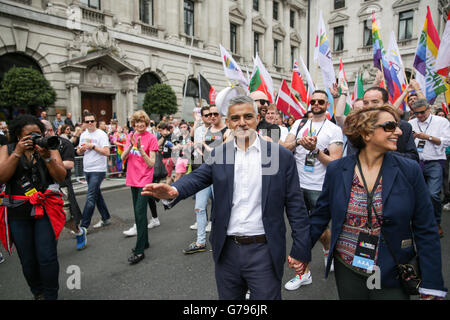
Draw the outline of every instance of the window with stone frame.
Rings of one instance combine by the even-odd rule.
[[[81,0],[81,3],[86,6],[90,8],[97,9],[97,10],[101,10],[101,4],[100,0]]]
[[[237,52],[237,37],[238,27],[236,24],[230,23],[230,48],[231,52],[236,54]]]
[[[194,3],[193,1],[185,0],[184,3],[184,33],[190,36],[194,36]]]
[[[253,0],[253,8],[255,11],[259,11],[259,0]]]
[[[333,48],[335,52],[338,51],[343,51],[344,49],[344,26],[334,27],[334,39]]]
[[[373,45],[372,40],[372,20],[370,19],[368,19],[364,21],[364,27],[363,42],[363,46],[371,46]]]
[[[259,54],[260,50],[259,51],[260,43],[260,34],[256,32],[254,32],[254,44],[253,46],[254,52],[253,56],[257,56],[255,55]]]
[[[280,41],[276,40],[274,40],[273,60],[273,64],[276,66],[279,66],[280,46]]]
[[[139,0],[139,11],[140,21],[147,24],[152,25],[153,25],[154,18],[153,13],[153,0]]]
[[[295,12],[294,10],[290,10],[290,26],[291,28],[295,28]]]
[[[400,41],[403,40],[411,39],[412,38],[413,30],[413,21],[414,11],[412,10],[407,10],[409,11],[400,12],[399,15],[399,23],[398,38]]]
[[[273,18],[274,20],[278,20],[279,18],[279,3],[275,1],[273,1]]]
[[[335,11],[337,9],[344,8],[345,6],[345,0],[334,0],[334,7]]]

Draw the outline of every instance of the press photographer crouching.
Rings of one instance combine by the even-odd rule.
[[[49,188],[52,184],[64,181],[66,172],[58,150],[59,142],[57,137],[44,138],[45,127],[38,119],[30,115],[21,115],[12,121],[10,128],[10,144],[0,147],[0,184],[6,184],[6,188],[1,195],[3,203],[0,207],[0,239],[11,256],[11,245],[14,243],[22,265],[22,271],[35,299],[57,299],[59,286],[58,282],[59,268],[57,253],[57,240],[65,222],[62,196],[57,189]]]

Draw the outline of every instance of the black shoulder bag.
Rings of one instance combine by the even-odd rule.
[[[377,214],[375,209],[372,205],[372,200],[368,193],[368,210],[372,211],[373,208],[377,220],[380,225],[380,229],[389,251],[392,256],[397,267],[398,277],[399,278],[404,291],[409,295],[419,295],[419,287],[421,283],[420,269],[416,254],[408,263],[404,264],[400,264],[383,230],[382,222]],[[368,191],[365,179],[362,173],[361,165],[357,154],[357,165],[359,170],[361,174],[362,179],[367,192]],[[377,181],[374,186],[374,189],[376,188],[379,182],[381,175],[382,168],[378,176]],[[371,190],[373,195],[375,190]]]

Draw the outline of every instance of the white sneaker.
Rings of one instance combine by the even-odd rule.
[[[205,229],[206,232],[211,232],[211,221],[209,221]]]
[[[93,226],[93,228],[99,228],[110,225],[112,223],[108,220],[104,220],[106,221],[100,220],[98,223]]]
[[[124,235],[129,237],[134,236],[138,235],[137,234],[136,224],[134,224],[131,228],[125,231],[123,231],[123,233]]]
[[[152,219],[148,225],[148,229],[151,229],[155,227],[160,226],[160,222],[158,218],[152,218]]]
[[[297,290],[300,286],[305,285],[311,284],[312,283],[312,279],[311,272],[307,272],[309,273],[306,273],[301,276],[297,275],[285,284],[285,289],[286,289],[290,291]]]
[[[248,288],[246,295],[245,296],[245,300],[250,300],[250,291]]]
[[[443,210],[450,211],[450,202],[448,203],[443,206]]]
[[[194,224],[190,226],[190,229],[193,230],[197,230],[197,222],[194,223]]]
[[[323,249],[323,251],[325,267],[326,269],[327,263],[329,252],[329,250],[327,250]],[[330,272],[334,272],[334,260],[331,261]]]

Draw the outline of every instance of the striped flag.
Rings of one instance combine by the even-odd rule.
[[[291,87],[300,94],[302,101],[309,105],[309,101],[307,92],[300,71],[297,60],[295,60],[294,63],[292,76]]]
[[[394,88],[394,92],[390,96],[391,103],[394,103],[401,95],[406,88],[406,82],[403,63],[401,58],[400,53],[395,36],[394,32],[392,30],[391,33],[389,48],[386,57],[393,82]],[[406,101],[402,101],[402,109],[406,112]]]
[[[417,71],[416,78],[421,85],[423,91],[429,103],[434,103],[434,102],[438,95],[446,91],[447,87],[444,78],[435,71],[435,65],[438,52],[440,45],[440,40],[436,29],[433,22],[429,6],[427,6],[427,16],[426,16],[423,28],[418,44],[415,59],[413,65]]]
[[[450,9],[449,14],[447,20],[444,31],[441,38],[441,42],[436,60],[435,69],[439,74],[445,77],[448,77],[450,70]]]
[[[346,77],[342,60],[342,57],[340,60],[339,77],[338,75],[339,81],[343,81],[346,87],[348,88],[348,82]],[[348,113],[350,113],[352,109],[352,104],[351,97],[348,95],[347,94],[345,110],[344,111],[344,115],[348,115]],[[340,91],[341,91],[340,87],[339,90]]]
[[[324,21],[322,16],[322,12],[320,12],[320,16],[317,35],[316,34],[316,39],[314,57],[314,61],[319,65],[322,72],[323,80],[325,88],[331,87],[336,83],[336,79],[332,60],[331,51],[327,35]]]
[[[355,80],[354,91],[353,89],[352,100],[352,104],[354,104],[355,100],[357,100],[359,98],[363,98],[364,94],[364,90],[363,83],[362,73],[360,74],[358,74]]]
[[[227,50],[221,45],[219,45],[221,53],[223,68],[224,68],[225,76],[229,79],[238,81],[241,86],[242,87],[246,90],[248,90],[248,86],[249,84],[242,71],[238,64],[235,61],[231,54],[229,54]]]
[[[277,99],[276,104],[277,108],[281,111],[286,115],[290,116],[291,115],[296,119],[300,119],[305,115],[306,111],[301,105],[300,103],[291,92],[285,80],[283,79],[282,83]]]

